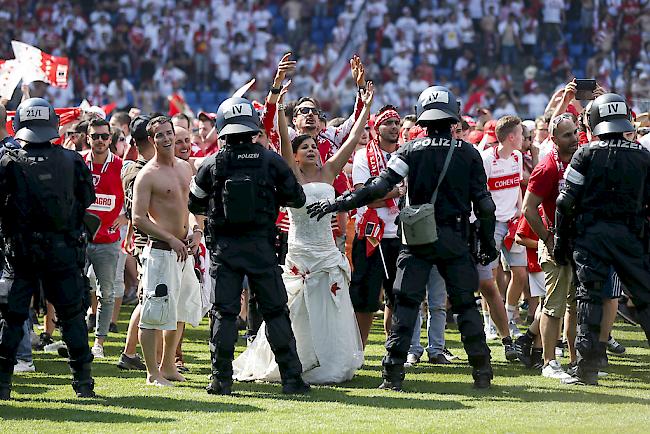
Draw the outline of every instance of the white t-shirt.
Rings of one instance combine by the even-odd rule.
[[[352,175],[352,185],[364,184],[371,176],[368,164],[366,149],[360,149],[355,153],[353,162]],[[377,214],[384,222],[384,238],[397,238],[397,226],[395,220],[400,212],[396,208],[392,210],[386,206],[381,208],[376,208]],[[357,231],[359,231],[359,224],[363,215],[368,207],[364,207],[358,208],[356,221],[357,227]],[[387,164],[390,159],[390,154],[382,150]]]
[[[487,178],[488,189],[496,206],[496,211],[495,213],[497,222],[507,222],[517,214],[518,210],[518,201],[521,193],[520,184],[523,172],[523,159],[520,151],[514,150],[509,158],[505,159],[498,156],[497,147],[486,150],[481,154],[484,168]]]
[[[547,0],[544,2],[543,13],[543,19],[544,23],[550,23],[561,24],[562,20],[562,12],[565,7],[564,0]]]

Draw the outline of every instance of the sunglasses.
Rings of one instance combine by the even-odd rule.
[[[110,136],[110,134],[108,133],[94,133],[89,136],[94,140],[102,139],[103,140],[108,140]]]
[[[312,113],[311,114],[319,115],[320,114],[320,110],[314,107],[301,107],[296,109],[296,114],[300,114],[305,115]]]
[[[68,131],[65,133],[66,137],[70,137],[72,136],[81,134],[80,132],[74,131]]]

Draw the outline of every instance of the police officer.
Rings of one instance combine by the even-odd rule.
[[[23,336],[22,324],[27,319],[32,296],[41,284],[47,298],[54,306],[63,337],[69,352],[69,363],[73,376],[73,387],[78,397],[94,397],[91,364],[93,357],[89,349],[86,324],[84,319],[88,298],[88,287],[82,271],[85,258],[85,235],[83,225],[85,210],[95,199],[92,177],[83,160],[77,153],[52,145],[50,141],[58,137],[58,119],[52,106],[42,98],[31,98],[22,102],[17,109],[13,124],[16,139],[23,142],[23,149],[7,150],[0,161],[0,215],[7,259],[14,271],[14,279],[9,291],[7,303],[3,305],[0,332],[0,399],[10,399],[11,379],[18,344]]]
[[[428,136],[404,144],[390,160],[386,169],[360,189],[344,195],[332,204],[325,201],[308,206],[310,215],[321,217],[331,212],[357,208],[382,197],[404,178],[408,177],[408,206],[417,206],[429,203],[438,184],[451,147],[455,147],[445,176],[441,181],[435,205],[435,216],[438,229],[438,240],[427,244],[409,245],[409,240],[404,238],[404,210],[399,214],[402,221],[403,246],[397,262],[398,267],[394,290],[395,302],[392,327],[386,343],[387,353],[383,360],[383,384],[379,387],[401,390],[404,377],[404,368],[413,328],[425,293],[425,288],[432,265],[436,265],[445,282],[454,313],[459,314],[458,323],[473,372],[474,384],[477,388],[489,388],[492,377],[490,354],[483,329],[483,324],[474,299],[474,293],[478,288],[478,274],[468,247],[468,220],[473,206],[480,223],[481,249],[478,256],[485,265],[497,257],[493,235],[495,226],[495,207],[486,185],[487,181],[479,153],[468,142],[452,140],[451,126],[460,121],[456,97],[446,87],[434,86],[422,91],[416,106],[417,124],[426,129]]]
[[[243,277],[247,275],[251,290],[257,297],[261,313],[266,323],[266,333],[279,367],[284,393],[306,393],[310,387],[301,379],[302,367],[297,354],[295,340],[290,323],[286,292],[275,252],[275,220],[280,206],[301,207],[305,204],[306,198],[302,188],[289,168],[279,155],[255,142],[261,130],[259,116],[251,103],[243,98],[230,98],[223,102],[218,109],[216,123],[219,139],[225,140],[225,146],[203,162],[191,184],[189,205],[191,212],[208,216],[207,235],[211,258],[211,274],[215,283],[210,345],[212,357],[212,381],[206,390],[211,394],[231,394],[233,372],[232,363],[237,336],[237,317],[240,311],[240,299]]]
[[[588,122],[593,134],[600,140],[584,146],[575,153],[565,174],[566,186],[557,198],[554,256],[558,264],[569,263],[571,251],[569,247],[573,222],[577,233],[573,252],[579,284],[577,292],[578,330],[576,345],[578,358],[576,374],[563,382],[570,384],[597,384],[599,361],[606,357],[606,342],[599,341],[602,312],[602,288],[612,265],[631,294],[639,315],[639,321],[650,341],[650,266],[647,241],[647,219],[650,202],[650,153],[639,144],[625,139],[623,133],[635,131],[630,119],[631,112],[624,98],[615,94],[605,94],[594,100],[588,113]]]

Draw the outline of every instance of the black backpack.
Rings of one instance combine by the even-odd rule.
[[[16,225],[25,228],[31,232],[49,232],[64,233],[74,230],[77,217],[77,206],[75,198],[75,174],[74,159],[66,155],[66,151],[58,147],[43,149],[42,155],[30,156],[25,149],[7,149],[4,154],[14,163],[7,167],[12,167],[13,178],[12,182],[14,187],[11,193],[11,204]]]

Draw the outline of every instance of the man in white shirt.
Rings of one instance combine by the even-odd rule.
[[[511,267],[512,275],[508,289],[508,301],[516,300],[520,296],[527,277],[526,267],[527,261],[525,249],[513,243],[509,250],[505,245],[509,234],[516,225],[516,219],[521,216],[522,200],[520,185],[523,169],[523,159],[520,151],[523,138],[521,121],[518,117],[508,115],[498,120],[495,130],[499,143],[496,147],[486,149],[482,154],[483,163],[488,182],[488,189],[496,206],[496,224],[494,236],[497,248]],[[478,265],[481,292],[490,307],[490,315],[501,335],[507,359],[511,361],[517,360],[510,334],[521,335],[513,321],[509,326],[507,318],[513,318],[514,310],[508,312],[507,317],[496,283],[496,269],[499,264],[498,259],[486,266]],[[485,321],[488,330],[490,321]]]

